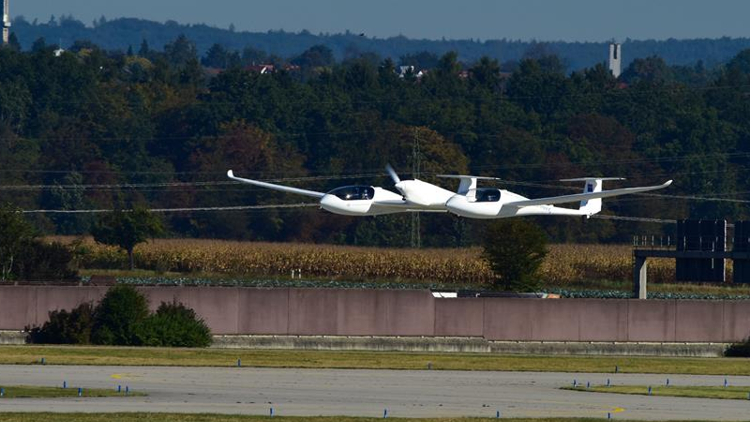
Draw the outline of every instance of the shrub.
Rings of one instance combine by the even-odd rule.
[[[212,340],[210,331],[205,322],[196,315],[195,311],[175,301],[170,303],[163,302],[155,313],[149,316],[138,328],[137,335],[139,344],[146,346],[169,347],[206,347],[210,345]]]
[[[102,345],[138,345],[136,329],[149,315],[147,298],[133,287],[128,285],[116,285],[108,290],[106,294],[97,307],[94,316],[94,321],[92,331],[92,343]]]
[[[548,252],[546,247],[547,239],[545,233],[533,223],[520,219],[508,219],[491,223],[485,232],[482,256],[490,265],[495,275],[494,288],[503,288],[507,290],[522,292],[529,292],[538,291],[542,285],[540,281],[539,270]]]
[[[64,310],[52,311],[49,314],[49,321],[45,322],[42,327],[27,328],[29,342],[39,344],[90,344],[91,338],[91,329],[93,320],[94,310],[92,303],[83,303],[69,312]]]
[[[725,356],[730,357],[750,357],[750,337],[740,343],[736,343],[731,345],[725,352]]]
[[[74,280],[78,279],[78,274],[76,270],[72,268],[73,258],[73,253],[67,246],[58,242],[48,243],[38,240],[33,240],[27,244],[23,255],[17,261],[17,268],[18,278],[24,280],[42,280],[49,281]]]

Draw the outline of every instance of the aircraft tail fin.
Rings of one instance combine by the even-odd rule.
[[[603,189],[603,182],[613,180],[625,180],[624,178],[610,177],[605,178],[603,177],[583,177],[585,178],[563,179],[560,181],[567,182],[581,181],[585,182],[583,194],[601,192]],[[585,215],[590,216],[599,213],[602,209],[602,198],[595,198],[593,199],[585,199],[580,202],[579,209]]]
[[[476,176],[468,175],[443,175],[441,174],[436,177],[459,179],[460,183],[457,193],[462,195],[466,195],[477,188],[477,180],[500,180],[502,179],[491,177]]]

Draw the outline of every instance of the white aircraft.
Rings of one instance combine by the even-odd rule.
[[[325,193],[235,177],[232,170],[228,170],[228,177],[233,180],[260,187],[319,198],[321,208],[336,214],[352,216],[370,216],[409,212],[449,212],[464,217],[476,219],[490,219],[537,215],[591,216],[600,212],[602,207],[602,198],[646,192],[669,187],[672,179],[661,185],[607,190],[602,189],[603,182],[610,180],[625,180],[620,178],[603,178],[595,177],[560,180],[565,182],[578,181],[585,181],[584,193],[536,199],[530,199],[509,191],[495,188],[477,188],[477,180],[501,180],[496,178],[460,175],[440,175],[439,177],[460,179],[460,184],[456,193],[432,184],[415,179],[411,180],[401,180],[390,165],[386,168],[401,195],[379,187],[360,185],[340,187]],[[578,209],[558,207],[554,205],[581,202]]]

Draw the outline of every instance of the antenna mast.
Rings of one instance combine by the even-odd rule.
[[[419,134],[419,128],[415,128],[414,131],[413,150],[412,163],[412,174],[414,179],[418,179],[421,165],[421,158]],[[421,248],[421,229],[420,212],[411,212],[411,248]]]
[[[3,6],[3,10],[2,45],[7,45],[9,41],[9,34],[11,23],[10,17],[9,6],[10,0],[0,0]]]

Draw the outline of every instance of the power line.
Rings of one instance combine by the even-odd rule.
[[[196,182],[175,182],[153,183],[98,184],[48,185],[0,185],[0,190],[32,190],[55,189],[133,189],[167,187],[202,187],[236,185],[243,185],[243,183],[235,181],[200,181]],[[316,176],[267,179],[261,180],[267,182],[305,182],[329,180],[350,179],[358,179],[368,177],[384,176],[384,173],[364,173],[362,174],[331,176]]]
[[[281,204],[265,205],[243,206],[207,207],[185,208],[157,208],[149,209],[150,212],[159,213],[186,212],[203,212],[226,211],[243,211],[256,210],[279,209],[305,208],[312,207],[319,207],[320,205],[316,203],[300,203],[298,204]],[[70,210],[49,210],[39,209],[37,210],[21,210],[20,212],[24,214],[92,214],[113,212],[113,209]]]

